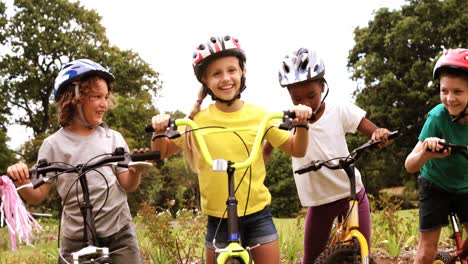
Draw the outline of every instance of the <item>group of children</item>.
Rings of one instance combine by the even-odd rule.
[[[379,140],[387,146],[389,130],[378,127],[365,117],[366,112],[352,103],[330,103],[323,94],[328,87],[325,77],[325,64],[315,51],[303,47],[285,56],[279,70],[279,84],[287,88],[293,104],[290,109],[296,113],[294,134],[274,127],[266,131],[264,150],[249,169],[252,175],[241,180],[244,171],[240,170],[235,173],[236,184],[240,184],[236,193],[243,246],[249,246],[255,263],[280,263],[278,236],[269,208],[271,196],[264,182],[266,176],[265,159],[275,146],[292,156],[293,170],[313,160],[325,160],[349,155],[345,134],[359,132],[373,140]],[[468,232],[468,184],[466,180],[467,161],[450,156],[447,152],[438,153],[440,140],[468,145],[468,49],[447,50],[436,63],[433,77],[440,80],[440,95],[442,103],[431,110],[414,150],[409,155],[404,166],[412,173],[420,171],[420,237],[416,263],[429,263],[434,259],[441,226],[446,225],[449,204],[456,203],[461,221]],[[59,107],[59,120],[62,128],[45,140],[39,151],[39,158],[76,164],[85,161],[98,154],[111,152],[118,146],[128,148],[121,134],[111,129],[99,126],[110,105],[109,100],[113,75],[97,63],[82,59],[68,63],[57,76],[55,83],[55,100]],[[188,117],[201,127],[210,126],[237,127],[256,126],[269,111],[261,107],[246,102],[240,98],[246,87],[246,55],[235,37],[226,35],[212,38],[196,47],[193,57],[194,73],[201,85],[194,107]],[[312,263],[324,249],[335,217],[348,208],[349,182],[343,171],[323,168],[317,171],[294,176],[301,204],[308,208],[305,223],[303,263]],[[108,167],[99,169],[109,183],[111,196],[95,220],[98,236],[105,239],[110,250],[128,246],[112,255],[113,263],[141,263],[135,232],[131,225],[126,193],[137,189],[144,167],[113,170]],[[227,186],[227,177],[221,177],[208,168],[200,156],[193,138],[188,136],[174,142],[166,138],[159,138],[151,142],[151,149],[160,151],[162,159],[184,151],[199,179],[202,212],[208,216],[205,248],[207,263],[215,263],[214,238],[219,248],[228,244],[226,221],[222,221],[227,193],[220,190],[219,186]],[[80,231],[83,225],[78,204],[71,194],[64,204],[62,220],[63,229],[61,255],[65,258],[72,252],[84,246]],[[243,148],[235,138],[224,135],[205,136],[211,155],[228,160],[237,160]],[[369,205],[360,173],[356,170],[356,188],[359,201],[359,228],[370,245],[371,225]],[[46,184],[37,189],[26,188],[19,191],[23,198],[32,203],[38,203],[45,198],[51,187]],[[19,186],[28,182],[28,168],[23,162],[8,167],[8,174]],[[101,177],[88,177],[93,201],[102,201],[106,191]],[[155,134],[165,133],[170,117],[166,114],[158,114],[151,119]],[[56,185],[62,199],[76,177],[72,174],[58,177]],[[241,133],[242,138],[250,152],[255,134]],[[214,102],[202,110],[201,104],[208,94]]]

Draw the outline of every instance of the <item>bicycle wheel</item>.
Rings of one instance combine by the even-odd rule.
[[[434,264],[445,264],[449,263],[449,262],[451,258],[450,254],[446,252],[440,252],[440,250],[437,254],[436,258],[433,263]]]
[[[234,258],[230,258],[232,259],[228,259],[225,263],[226,264],[244,264],[244,261],[242,259]]]
[[[353,239],[352,244],[341,244],[343,243],[336,244],[322,253],[314,262],[316,264],[361,264],[360,247],[358,241],[355,239]],[[369,264],[375,264],[374,260],[371,258],[369,258]]]

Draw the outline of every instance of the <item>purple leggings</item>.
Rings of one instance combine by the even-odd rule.
[[[303,264],[313,263],[316,258],[324,251],[329,237],[334,219],[340,214],[344,213],[348,210],[349,206],[348,198],[344,198],[327,204],[313,207],[309,207],[306,215],[304,231],[304,249]],[[369,203],[364,188],[357,194],[359,202],[360,201],[358,209],[359,215],[359,230],[363,235],[365,237],[370,249],[370,240],[371,232]]]

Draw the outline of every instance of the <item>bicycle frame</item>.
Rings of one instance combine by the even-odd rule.
[[[205,141],[203,135],[219,133],[237,132],[255,129],[255,127],[221,128],[211,130],[207,132],[200,130],[197,124],[190,119],[175,119],[174,125],[168,124],[172,131],[176,131],[178,126],[189,126],[194,134],[204,161],[211,167],[213,171],[223,172],[227,172],[228,178],[227,218],[228,224],[228,246],[214,251],[219,254],[216,259],[216,263],[226,263],[227,260],[234,258],[240,258],[245,264],[249,263],[253,263],[252,257],[250,253],[250,248],[243,248],[240,243],[240,237],[238,228],[237,201],[234,188],[234,173],[236,169],[243,169],[247,168],[258,158],[258,154],[263,142],[263,138],[269,121],[273,119],[279,119],[283,118],[283,123],[288,117],[293,118],[295,113],[287,111],[282,112],[271,113],[264,117],[261,122],[256,128],[257,132],[254,141],[249,157],[245,160],[240,162],[235,162],[222,159],[213,160],[208,149]],[[169,138],[174,138],[180,135],[174,135]],[[288,126],[280,126],[284,130]]]
[[[356,193],[356,188],[354,166],[345,160],[340,160],[339,162],[341,167],[344,169],[347,175],[350,182],[350,187],[349,208],[347,214],[344,219],[345,219],[345,224],[341,226],[344,227],[343,233],[333,244],[328,245],[331,246],[339,242],[347,243],[353,240],[353,238],[357,239],[360,246],[361,262],[367,264],[369,263],[369,250],[366,238],[362,234],[359,230],[359,217],[358,210],[359,202]]]

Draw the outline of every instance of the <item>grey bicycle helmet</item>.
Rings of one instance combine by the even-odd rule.
[[[282,87],[286,87],[289,85],[301,82],[308,81],[316,80],[324,77],[325,71],[325,66],[323,60],[319,57],[315,51],[305,48],[301,48],[285,56],[280,67],[279,72],[279,82]]]
[[[115,81],[115,77],[105,68],[99,64],[88,59],[79,59],[70,62],[66,64],[58,74],[55,80],[54,85],[54,97],[55,101],[59,101],[61,96],[63,93],[65,88],[74,81],[79,80],[84,77],[93,74],[101,76],[109,82]]]

